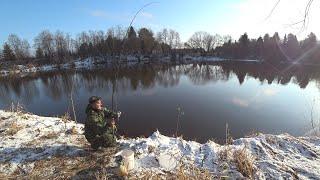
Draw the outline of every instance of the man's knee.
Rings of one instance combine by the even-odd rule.
[[[104,135],[103,138],[103,146],[106,147],[115,146],[116,144],[116,138],[111,135]]]

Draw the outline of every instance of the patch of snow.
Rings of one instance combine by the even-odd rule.
[[[233,153],[238,150],[245,149],[251,157],[255,157],[254,165],[255,171],[254,179],[277,179],[281,177],[285,179],[293,179],[297,177],[301,179],[316,179],[320,178],[320,138],[313,138],[312,141],[306,137],[297,138],[287,134],[275,135],[264,134],[251,138],[242,138],[234,141],[233,145],[220,145],[211,141],[202,144],[192,141],[187,141],[180,138],[175,138],[163,136],[158,131],[148,138],[139,138],[135,139],[119,140],[119,142],[125,146],[130,148],[136,152],[136,166],[135,173],[150,171],[160,173],[168,170],[173,172],[178,171],[180,165],[194,165],[199,168],[207,169],[214,174],[218,174],[222,172],[221,167],[224,163],[228,163],[228,176],[232,176],[232,178],[243,178],[241,174],[234,163]],[[220,157],[226,150],[229,155],[229,162],[225,162]],[[162,165],[164,155],[164,159],[176,160],[178,165],[171,164],[168,160],[168,164]]]
[[[164,175],[166,171],[174,173],[179,171],[180,167],[194,167],[207,170],[213,174],[219,176],[226,176],[232,179],[241,179],[245,177],[237,167],[236,158],[253,162],[253,179],[319,179],[320,175],[320,138],[315,136],[294,137],[288,134],[273,135],[269,134],[259,134],[258,136],[242,138],[235,140],[229,145],[221,145],[211,141],[203,144],[193,141],[187,141],[179,137],[177,138],[165,136],[157,131],[147,138],[141,138],[119,139],[118,141],[123,149],[130,149],[134,152],[135,162],[134,169],[129,172],[139,176],[146,172],[151,172]],[[22,169],[27,172],[34,168],[34,163],[40,160],[52,158],[59,155],[68,156],[75,156],[83,151],[86,141],[83,135],[83,125],[68,121],[67,123],[60,118],[48,117],[43,117],[29,114],[8,112],[0,110],[0,173],[9,174],[13,173],[17,168]],[[235,156],[237,151],[244,151],[247,157],[239,157]],[[76,130],[76,133],[69,133],[72,129]]]
[[[11,174],[18,168],[31,169],[35,161],[45,159],[49,159],[58,155],[63,155],[74,156],[82,152],[84,150],[81,146],[85,140],[82,134],[83,125],[74,123],[70,121],[66,122],[59,118],[48,117],[44,117],[28,114],[7,112],[0,110],[0,127],[4,130],[0,135],[0,173]],[[71,130],[75,133],[67,133]],[[12,134],[9,131],[17,131]]]

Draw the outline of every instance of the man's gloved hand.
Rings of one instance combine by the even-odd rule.
[[[121,114],[121,112],[119,110],[117,113],[118,118],[120,118]]]

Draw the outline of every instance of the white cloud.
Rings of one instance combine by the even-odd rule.
[[[278,90],[270,88],[267,88],[263,90],[263,94],[267,96],[273,96],[277,94],[278,92]]]
[[[97,17],[108,18],[109,17],[107,13],[105,11],[99,10],[93,10],[95,11],[91,11],[90,14],[92,16]]]
[[[141,12],[140,15],[145,18],[148,19],[152,19],[154,17],[153,14],[146,12]]]
[[[235,97],[232,99],[232,103],[237,106],[244,107],[248,107],[249,105],[249,101],[245,100],[246,99],[242,99]]]

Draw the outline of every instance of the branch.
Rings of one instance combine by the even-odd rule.
[[[306,27],[307,23],[307,19],[309,18],[309,14],[311,6],[314,0],[309,0],[307,3],[306,8],[305,6],[304,14],[302,20],[300,20],[291,24],[288,25],[290,26],[294,26],[302,23],[301,31],[302,29],[303,31]],[[273,13],[277,7],[281,0],[278,0],[272,9],[269,14],[266,18],[266,20],[271,17]]]
[[[265,19],[265,20],[269,19],[272,15],[274,11],[277,7],[281,0],[278,0],[272,9],[269,14]]]

